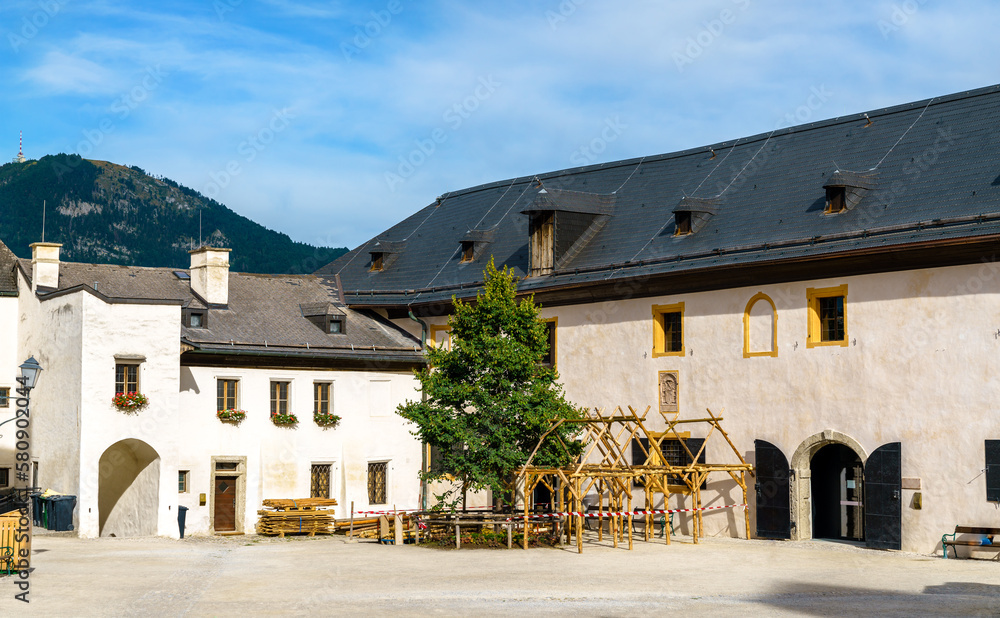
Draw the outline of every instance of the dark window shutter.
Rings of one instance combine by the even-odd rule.
[[[986,467],[986,484],[987,500],[993,502],[1000,502],[1000,440],[985,440]]]
[[[632,466],[645,465],[647,459],[647,455],[649,447],[648,439],[643,437],[634,438],[632,442]]]

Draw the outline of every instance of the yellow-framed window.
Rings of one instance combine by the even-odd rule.
[[[548,348],[546,354],[543,356],[540,364],[547,367],[556,368],[557,334],[558,318],[554,317],[540,320],[546,325],[547,333]]]
[[[807,348],[823,346],[839,346],[846,347],[848,343],[848,336],[847,307],[846,300],[849,287],[845,284],[840,286],[824,288],[807,288],[808,325]]]
[[[431,325],[430,328],[428,345],[446,350],[451,350],[451,343],[450,326],[446,325]]]
[[[685,356],[684,333],[684,302],[666,305],[652,305],[653,327],[653,346],[652,353],[653,357],[668,356]]]

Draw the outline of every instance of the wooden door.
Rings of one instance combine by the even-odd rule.
[[[233,477],[215,477],[214,528],[215,532],[236,531],[235,515],[236,507],[236,491],[237,479]]]
[[[865,485],[864,489],[865,533],[866,545],[871,548],[900,550],[901,546],[901,444],[897,442],[880,446],[869,457],[865,465],[864,475]]]
[[[756,504],[757,536],[763,538],[790,539],[790,499],[789,468],[787,460],[779,448],[772,444],[762,440],[755,440]]]

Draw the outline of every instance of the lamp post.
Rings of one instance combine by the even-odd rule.
[[[17,430],[15,436],[15,472],[19,497],[23,500],[19,520],[18,532],[27,535],[27,552],[22,548],[21,555],[15,557],[21,580],[19,587],[23,586],[24,596],[19,599],[27,600],[28,582],[27,576],[30,571],[30,554],[33,513],[31,494],[33,487],[33,473],[30,453],[31,439],[30,406],[30,392],[35,387],[42,368],[33,356],[20,365],[21,375],[15,380],[21,385],[17,390],[17,412],[15,417]]]

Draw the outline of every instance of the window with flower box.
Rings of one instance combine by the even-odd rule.
[[[221,378],[217,380],[217,411],[234,410],[239,408],[238,394],[239,388],[239,380],[235,379],[223,379]]]
[[[270,386],[270,392],[271,414],[285,415],[289,414],[289,381],[271,381]]]
[[[139,363],[124,363],[120,362],[116,363],[115,382],[115,393],[128,393],[139,392]]]

